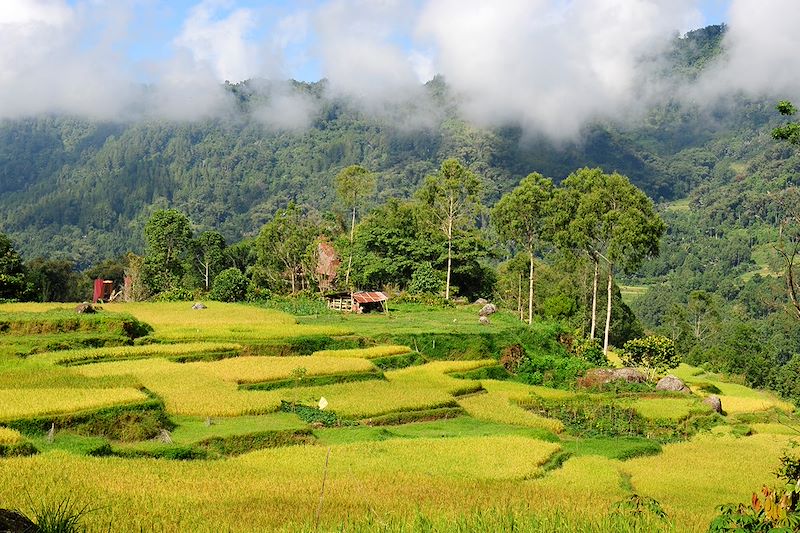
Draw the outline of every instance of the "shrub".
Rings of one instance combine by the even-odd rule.
[[[590,363],[597,366],[608,366],[608,361],[603,351],[602,347],[597,339],[583,338],[577,338],[572,344],[572,349],[577,356]]]
[[[158,293],[154,298],[155,301],[163,302],[186,301],[191,301],[195,299],[193,292],[188,289],[177,287]]]
[[[442,290],[443,284],[441,273],[435,270],[430,262],[423,262],[416,266],[412,274],[411,282],[409,283],[408,290],[409,294],[437,294]]]
[[[633,339],[625,343],[623,350],[620,356],[623,363],[629,366],[638,366],[645,367],[653,371],[660,373],[676,367],[680,364],[680,359],[676,352],[674,341],[666,337],[662,336],[651,335],[643,338]]]
[[[233,267],[224,270],[218,274],[214,280],[210,296],[214,300],[226,302],[231,302],[242,301],[246,298],[249,282],[245,275],[238,269]]]

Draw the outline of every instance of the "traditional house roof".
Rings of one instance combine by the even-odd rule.
[[[388,296],[384,293],[379,291],[371,292],[363,291],[365,292],[356,292],[352,294],[353,300],[359,304],[368,303],[375,303],[382,302],[388,300]]]

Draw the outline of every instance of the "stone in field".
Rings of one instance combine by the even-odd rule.
[[[656,390],[670,391],[677,392],[687,393],[691,393],[691,390],[686,386],[684,382],[675,376],[669,375],[659,380],[656,386]]]
[[[192,306],[192,309],[197,310],[207,309],[207,306],[204,304],[200,302],[196,303]]]
[[[480,324],[485,325],[489,325],[490,323],[488,316],[480,316],[479,319]]]
[[[85,314],[93,313],[97,312],[97,308],[96,308],[91,304],[87,302],[84,302],[75,307],[75,312],[81,314],[87,313]]]
[[[713,410],[718,413],[722,414],[722,406],[721,399],[715,395],[711,395],[703,400],[703,403],[709,406]]]
[[[643,383],[647,381],[647,376],[640,371],[634,368],[605,369],[601,368],[589,370],[586,375],[579,379],[578,384],[583,387],[592,387],[609,383],[613,381],[621,380],[631,383]]]
[[[474,303],[478,305],[485,305],[489,303],[488,300],[487,300],[483,298],[478,298]]]
[[[482,307],[479,312],[479,316],[483,317],[488,316],[496,312],[497,310],[496,306],[492,303],[488,303]]]
[[[36,533],[40,531],[37,525],[28,518],[17,511],[8,509],[0,509],[0,533],[10,532],[17,533]]]

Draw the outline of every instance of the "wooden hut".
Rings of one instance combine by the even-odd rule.
[[[385,293],[378,291],[361,291],[352,293],[333,293],[326,296],[328,308],[339,311],[361,313],[366,313],[376,311],[387,312],[386,302],[389,298]]]

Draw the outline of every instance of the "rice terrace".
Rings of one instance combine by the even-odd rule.
[[[97,314],[75,315],[71,306],[52,304],[0,304],[0,499],[6,507],[24,510],[67,502],[90,531],[706,531],[720,504],[746,501],[759,486],[774,484],[779,460],[796,439],[798,424],[790,404],[685,364],[672,371],[692,389],[689,393],[657,391],[647,384],[610,389],[525,385],[500,362],[513,345],[550,358],[570,359],[557,324],[542,322],[523,327],[512,314],[497,313],[489,327],[476,323],[476,305],[429,307],[418,304],[395,304],[387,314],[344,315],[332,312],[300,317],[253,305],[212,302],[199,311],[186,302],[105,304]],[[715,390],[725,410],[721,416],[701,401]],[[558,384],[552,375],[544,383]]]

